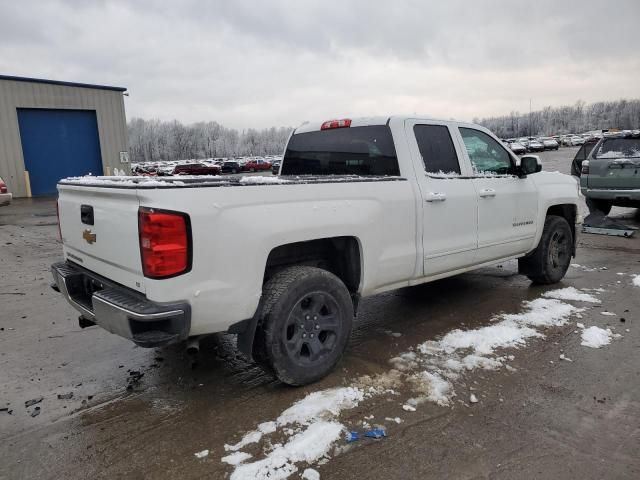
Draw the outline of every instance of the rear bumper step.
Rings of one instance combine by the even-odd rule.
[[[55,285],[54,290],[58,290],[72,306],[81,313],[81,317],[88,321],[100,326],[110,332],[131,340],[141,347],[155,347],[170,344],[186,339],[190,330],[191,309],[188,303],[159,304],[151,301],[134,291],[110,281],[69,262],[60,262],[51,266]]]

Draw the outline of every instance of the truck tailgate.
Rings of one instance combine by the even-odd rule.
[[[588,187],[592,189],[636,189],[640,188],[640,159],[627,159],[623,158],[617,159],[608,159],[601,158],[590,160],[589,173],[587,179]]]
[[[103,188],[86,186],[58,185],[59,197],[58,203],[64,256],[68,260],[104,277],[145,294],[144,279],[142,271],[138,233],[138,215],[139,203],[136,189]]]

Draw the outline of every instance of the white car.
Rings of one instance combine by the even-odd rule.
[[[559,145],[557,141],[555,139],[551,138],[545,138],[540,140],[545,150],[557,150],[559,149]]]
[[[508,144],[509,148],[516,154],[525,154],[526,152],[526,147],[520,143],[518,142],[512,142]]]
[[[6,206],[12,203],[12,193],[9,192],[6,184],[2,178],[1,176],[0,179],[0,206]]]
[[[51,266],[57,290],[80,312],[82,327],[96,324],[143,347],[154,347],[189,339],[193,346],[201,336],[218,332],[238,334],[238,348],[289,385],[304,385],[325,376],[338,362],[348,342],[360,298],[447,277],[511,259],[518,259],[520,272],[536,283],[549,284],[562,280],[575,253],[578,186],[573,176],[542,171],[538,156],[517,157],[487,129],[473,124],[399,116],[333,120],[304,124],[294,131],[288,142],[278,177],[193,178],[175,177],[89,177],[62,180],[57,187],[64,261]]]
[[[570,138],[569,142],[571,146],[579,146],[584,144],[585,142],[585,138],[581,136],[576,135],[571,137]]]

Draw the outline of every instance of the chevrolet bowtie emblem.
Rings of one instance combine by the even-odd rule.
[[[84,240],[86,240],[87,243],[92,244],[97,241],[96,240],[96,234],[92,233],[90,229],[85,229],[83,232],[82,236]]]

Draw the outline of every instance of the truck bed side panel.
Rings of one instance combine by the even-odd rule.
[[[415,211],[414,194],[409,181],[393,181],[322,184],[269,185],[244,188],[138,189],[140,205],[189,212],[193,233],[193,269],[188,274],[167,280],[145,280],[147,298],[157,301],[188,300],[193,310],[192,335],[226,330],[229,325],[253,316],[259,301],[267,258],[272,249],[288,243],[340,236],[355,236],[360,244],[363,276],[360,291],[365,294],[385,285],[406,281],[415,275],[416,253]]]

